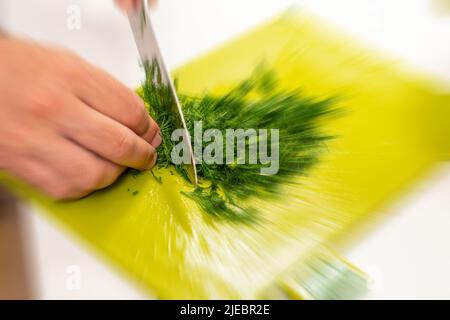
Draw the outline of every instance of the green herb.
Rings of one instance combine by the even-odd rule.
[[[257,210],[244,204],[250,197],[275,198],[280,196],[282,184],[295,184],[296,177],[304,175],[318,159],[325,146],[325,142],[332,137],[319,130],[319,122],[336,110],[333,106],[336,102],[336,98],[316,99],[307,97],[299,90],[285,91],[277,89],[278,81],[274,73],[259,66],[250,77],[223,95],[205,94],[201,96],[179,95],[190,135],[194,138],[194,121],[202,121],[203,131],[210,129],[219,129],[225,138],[225,129],[279,129],[279,172],[274,175],[261,175],[260,169],[268,165],[260,164],[208,164],[201,162],[197,166],[200,183],[192,192],[184,192],[185,195],[197,202],[204,212],[220,219],[235,222],[253,222],[258,220]],[[145,64],[146,79],[141,92],[143,98],[148,105],[150,114],[160,126],[163,142],[158,149],[157,167],[171,167],[187,179],[181,166],[172,164],[171,151],[177,142],[171,141],[171,134],[176,128],[173,116],[169,111],[172,100],[169,88],[161,84],[161,76],[157,63]],[[246,140],[246,150],[258,143],[258,136]],[[270,137],[267,148],[270,150]],[[203,143],[204,149],[208,143]]]
[[[127,170],[130,175],[134,178],[135,178],[142,172],[136,169],[130,168]]]

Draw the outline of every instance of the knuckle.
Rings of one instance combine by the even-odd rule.
[[[27,102],[27,107],[29,108],[29,112],[34,115],[41,118],[45,118],[54,117],[60,109],[63,103],[63,98],[62,100],[59,94],[47,89],[37,89],[30,93]]]
[[[121,130],[115,140],[115,149],[114,153],[115,157],[119,159],[120,160],[125,160],[130,154],[133,148],[134,143],[133,141],[133,137],[130,133],[125,130]]]

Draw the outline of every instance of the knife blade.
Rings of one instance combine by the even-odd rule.
[[[173,83],[163,58],[150,17],[148,5],[146,0],[141,0],[139,6],[128,13],[128,17],[129,21],[140,57],[144,66],[149,65],[156,62],[160,72],[160,77],[152,77],[152,82],[158,86],[162,84],[169,88],[172,96],[172,101],[169,107],[174,116],[176,127],[183,129],[183,141],[187,143],[187,148],[189,152],[189,163],[183,163],[183,168],[192,184],[196,185],[198,182],[197,172],[196,170],[194,153],[193,153],[190,134],[187,128],[183,112]]]

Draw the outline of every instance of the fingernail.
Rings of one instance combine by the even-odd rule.
[[[148,167],[147,165],[147,169],[150,169],[154,167],[157,161],[157,154],[158,153],[154,152],[152,157],[150,161]]]
[[[152,141],[151,144],[155,149],[161,144],[162,140],[161,134],[159,130],[155,135],[155,136]]]

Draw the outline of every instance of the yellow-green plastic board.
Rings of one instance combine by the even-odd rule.
[[[290,12],[264,25],[210,53],[191,62],[177,71],[180,92],[192,94],[220,93],[250,75],[255,67],[262,62],[276,70],[282,88],[302,88],[305,94],[315,97],[342,96],[340,107],[344,110],[340,116],[323,123],[324,130],[336,136],[319,162],[306,177],[300,179],[301,186],[284,188],[284,198],[278,201],[253,200],[265,222],[247,225],[216,221],[200,211],[195,203],[179,193],[191,190],[183,179],[163,169],[155,173],[163,177],[160,185],[149,173],[124,176],[111,187],[80,200],[69,202],[55,202],[14,182],[7,182],[24,196],[38,203],[46,213],[86,241],[98,252],[160,298],[258,298],[295,267],[301,269],[301,263],[317,246],[334,241],[396,198],[450,151],[449,141],[450,97],[434,92],[433,82],[418,73],[409,71],[397,62],[355,43],[351,38],[338,33],[330,26],[301,12]]]

